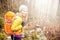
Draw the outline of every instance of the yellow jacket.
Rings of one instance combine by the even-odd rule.
[[[18,16],[17,15],[13,21],[11,28],[11,30],[18,30],[22,27],[21,22],[22,24],[22,18]]]
[[[18,16],[17,15],[14,19],[13,24],[12,22],[11,30],[16,32],[13,33],[16,35],[20,35],[20,33],[22,33],[23,28],[21,24],[22,24],[22,18]]]

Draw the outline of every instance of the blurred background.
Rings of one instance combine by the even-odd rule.
[[[0,0],[0,17],[2,17],[3,19],[5,12],[8,12],[6,11],[10,10],[14,12],[18,12],[19,6],[22,4],[27,5],[29,13],[28,11],[28,24],[30,24],[30,26],[27,26],[31,29],[37,28],[36,25],[40,25],[39,26],[42,30],[43,32],[46,36],[47,40],[53,40],[51,39],[56,40],[60,40],[60,0]],[[32,26],[32,24],[33,24],[33,25]],[[34,26],[35,26],[35,27],[34,28]],[[27,30],[28,30],[28,29],[27,28]]]

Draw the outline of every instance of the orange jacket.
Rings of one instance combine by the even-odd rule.
[[[10,11],[9,11],[5,14],[4,18],[5,20],[4,25],[4,29],[7,34],[12,35],[13,31],[12,33],[11,27],[12,23],[12,19],[14,15],[14,13]]]
[[[12,33],[11,27],[11,23],[4,23],[4,27],[5,31],[8,35],[12,35],[13,31]]]

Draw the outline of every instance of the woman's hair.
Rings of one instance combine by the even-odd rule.
[[[20,5],[19,10],[19,12],[24,11],[28,11],[28,7],[25,5]]]

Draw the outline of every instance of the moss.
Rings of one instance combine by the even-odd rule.
[[[4,19],[1,17],[0,18],[0,28],[3,28],[4,23]]]
[[[6,35],[4,33],[0,32],[0,39],[2,40],[6,40]]]

